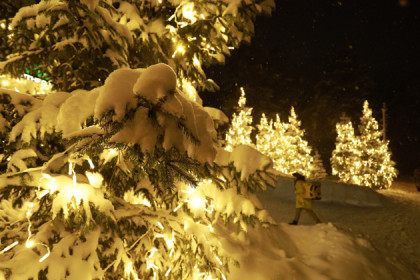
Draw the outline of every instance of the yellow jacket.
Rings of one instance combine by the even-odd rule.
[[[307,209],[312,210],[312,200],[303,198],[305,191],[304,181],[302,180],[298,180],[295,182],[295,186],[296,204],[296,208],[303,208]]]

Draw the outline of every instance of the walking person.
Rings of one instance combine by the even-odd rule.
[[[316,223],[321,223],[320,219],[318,217],[312,209],[312,201],[313,200],[304,198],[305,188],[305,177],[301,174],[296,172],[292,175],[295,177],[295,184],[296,206],[296,210],[295,217],[293,221],[288,224],[293,225],[297,225],[299,221],[302,210],[303,209],[314,219]]]

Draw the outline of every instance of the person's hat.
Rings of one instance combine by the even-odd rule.
[[[292,175],[298,179],[303,179],[304,181],[305,177],[305,176],[297,172],[293,173]]]

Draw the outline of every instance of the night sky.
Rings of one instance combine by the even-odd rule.
[[[363,101],[368,100],[373,111],[374,116],[382,125],[382,108],[385,102],[386,110],[387,138],[401,176],[410,176],[415,168],[420,166],[420,1],[406,0],[354,0],[332,1],[298,0],[276,1],[276,9],[271,17],[257,17],[254,37],[251,44],[245,45],[233,53],[224,66],[213,66],[208,69],[209,78],[214,79],[220,86],[220,92],[202,94],[203,105],[221,108],[230,118],[240,94],[239,87],[244,86],[246,93],[248,106],[253,107],[254,125],[258,123],[262,112],[273,118],[277,112],[285,122],[291,106],[295,106],[296,112],[305,130],[307,142],[321,153],[325,165],[329,170],[329,161],[336,137],[335,124],[343,113],[352,118],[354,127],[358,124],[361,114]]]

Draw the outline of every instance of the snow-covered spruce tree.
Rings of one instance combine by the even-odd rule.
[[[251,134],[253,129],[252,122],[252,107],[246,107],[246,101],[245,92],[242,86],[241,89],[241,95],[238,101],[238,105],[235,113],[233,113],[231,124],[225,138],[225,149],[228,151],[232,151],[234,147],[242,144],[249,145],[253,145],[251,138]]]
[[[397,175],[397,172],[395,168],[395,164],[391,159],[391,153],[388,147],[389,142],[383,139],[382,131],[379,128],[378,123],[372,115],[372,109],[370,109],[368,101],[366,100],[363,105],[363,109],[359,127],[360,139],[360,158],[361,162],[360,177],[360,185],[362,185],[377,189],[385,189],[390,187],[394,179]]]
[[[284,135],[285,139],[284,142],[282,141],[278,144],[283,146],[281,149],[282,153],[277,156],[282,164],[279,170],[287,174],[293,174],[294,172],[298,172],[308,177],[310,172],[313,160],[311,154],[311,148],[306,140],[304,140],[304,130],[300,128],[301,122],[295,112],[294,107],[291,107],[290,113],[288,119],[288,123],[286,123]]]
[[[263,113],[260,119],[260,123],[257,127],[258,133],[257,131],[256,140],[256,147],[258,151],[271,158],[273,157],[276,147],[276,143],[274,135],[273,121],[271,119],[269,123],[268,121],[264,113]]]
[[[230,256],[232,252],[225,249],[222,245],[232,233],[231,227],[240,232],[246,231],[248,226],[258,222],[263,224],[271,221],[265,210],[261,209],[254,193],[274,181],[268,170],[272,161],[251,147],[242,144],[229,152],[216,146],[213,121],[201,106],[188,100],[176,87],[176,75],[170,67],[163,63],[143,69],[121,69],[114,72],[106,79],[104,86],[89,91],[77,90],[70,93],[56,92],[43,99],[41,119],[23,120],[12,128],[25,124],[16,134],[23,135],[34,128],[38,131],[48,124],[61,133],[66,144],[65,151],[54,155],[42,166],[5,174],[0,177],[0,278],[17,279],[227,279],[230,265],[235,262]],[[56,110],[47,111],[51,104],[59,104]]]
[[[332,153],[331,161],[332,175],[337,175],[342,182],[360,185],[361,181],[360,174],[361,174],[360,145],[360,139],[355,134],[354,128],[349,117],[343,115],[340,120],[336,125],[336,130],[337,134],[335,148]]]
[[[6,72],[12,73],[18,77],[28,68],[36,64],[49,74],[56,87],[61,90],[83,87],[87,89],[103,83],[107,74],[123,65],[128,65],[132,68],[143,68],[156,63],[163,62],[172,66],[177,73],[179,86],[193,99],[197,98],[196,89],[214,90],[217,86],[212,80],[207,79],[203,67],[216,63],[224,63],[226,56],[230,55],[231,50],[239,47],[242,42],[250,42],[254,32],[254,22],[258,15],[270,15],[275,6],[274,0],[228,1],[211,0],[207,1],[154,1],[116,0],[50,1],[42,0],[35,6],[23,7],[12,20],[13,34],[11,42],[13,52],[2,66]]]

